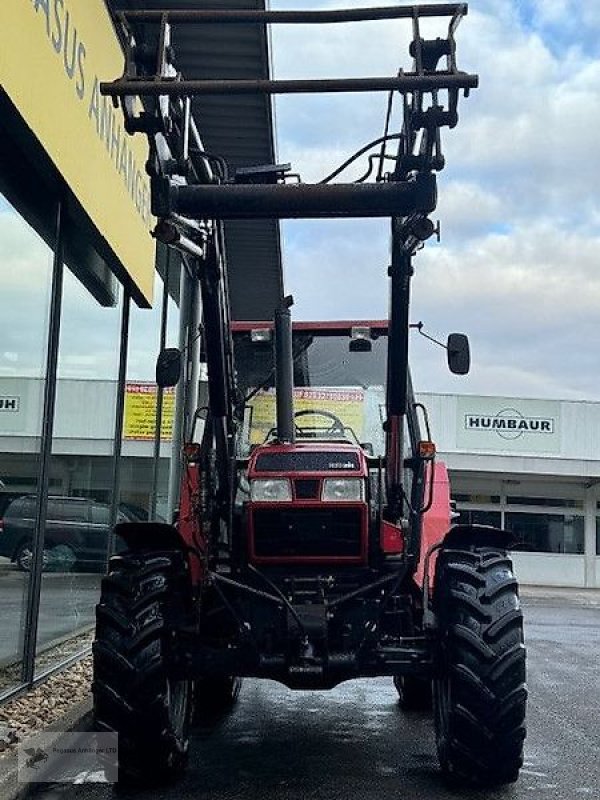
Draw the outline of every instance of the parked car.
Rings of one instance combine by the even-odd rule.
[[[76,568],[104,569],[106,561],[110,515],[110,506],[87,498],[49,496],[48,504],[43,561],[43,568],[52,571],[70,571]],[[15,498],[4,511],[0,533],[0,556],[6,556],[22,570],[27,571],[31,569],[33,554],[32,548],[37,498],[34,494]],[[120,509],[117,521],[137,521],[136,517],[125,509]]]

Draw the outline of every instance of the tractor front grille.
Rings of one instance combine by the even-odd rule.
[[[362,553],[362,524],[363,516],[360,508],[336,508],[329,510],[307,508],[282,510],[258,509],[253,511],[254,554],[258,557],[278,558],[311,557],[333,558],[338,557],[360,557]]]
[[[297,479],[294,481],[295,493],[296,499],[318,499],[320,486],[320,481],[316,479]]]

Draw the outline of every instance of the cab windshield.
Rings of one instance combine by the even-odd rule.
[[[384,454],[385,382],[387,355],[387,323],[351,323],[346,327],[328,328],[325,323],[311,328],[307,322],[294,325],[293,340],[294,368],[294,403],[298,440],[323,439],[345,440],[361,444],[373,455]],[[254,327],[243,330],[238,323],[234,332],[234,349],[238,388],[246,400],[245,422],[238,446],[238,454],[243,457],[249,453],[251,446],[265,442],[274,435],[276,425],[275,377],[272,329]],[[360,333],[355,332],[357,325],[361,327]]]

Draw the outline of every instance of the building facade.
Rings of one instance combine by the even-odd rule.
[[[524,584],[600,588],[600,403],[454,395],[430,394],[420,396],[429,410],[432,429],[440,457],[449,468],[453,497],[461,520],[499,526],[513,532],[515,541],[513,554],[517,575]]]
[[[64,665],[88,648],[100,581],[96,572],[83,577],[43,571],[51,495],[89,498],[95,519],[64,518],[64,526],[93,533],[95,525],[104,530],[118,518],[124,503],[136,514],[155,516],[168,499],[170,443],[152,428],[148,435],[149,453],[140,472],[132,467],[132,455],[121,447],[128,383],[144,385],[154,380],[154,361],[161,344],[181,345],[180,331],[198,302],[179,260],[155,249],[150,208],[149,179],[145,171],[146,141],[126,135],[121,112],[99,94],[99,82],[123,74],[124,54],[108,5],[102,0],[52,3],[3,0],[0,7],[0,536],[9,537],[16,523],[7,511],[14,498],[27,494],[27,539],[20,550],[28,569],[18,571],[8,557],[0,557],[0,601],[4,613],[0,634],[0,698]],[[173,397],[160,398],[166,413],[173,404]],[[72,504],[71,511],[83,514],[84,504]]]

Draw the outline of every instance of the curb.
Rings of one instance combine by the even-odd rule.
[[[519,587],[519,593],[522,600],[527,604],[537,605],[550,602],[564,604],[568,606],[579,606],[596,607],[600,606],[600,589],[544,586],[521,584]]]
[[[53,744],[59,740],[63,733],[72,731],[87,730],[91,722],[92,696],[74,706],[62,717],[36,733],[56,733],[52,740]],[[0,758],[0,800],[16,800],[20,797],[25,797],[31,784],[19,783],[17,779],[18,763],[17,750],[4,758]]]

